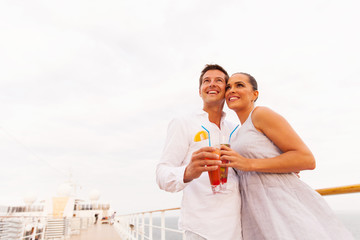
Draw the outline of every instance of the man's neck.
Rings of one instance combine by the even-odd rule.
[[[209,107],[204,106],[203,110],[208,113],[208,115],[209,121],[215,124],[220,128],[220,123],[222,115],[223,105],[219,106],[213,106]]]

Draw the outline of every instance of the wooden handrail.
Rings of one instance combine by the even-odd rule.
[[[165,239],[165,230],[168,230],[182,234],[183,239],[185,239],[185,234],[178,230],[169,228],[165,228],[165,212],[170,211],[177,210],[181,210],[178,206],[177,208],[172,208],[157,210],[141,212],[132,214],[122,215],[118,216],[114,226],[118,226],[119,229],[124,236],[133,236],[133,232],[135,229],[137,236],[141,235],[143,240],[146,236],[146,239],[153,239],[147,237],[152,235],[152,228],[161,229],[161,239]],[[360,184],[353,185],[343,186],[330,188],[316,189],[315,191],[322,195],[328,195],[343,194],[360,192]],[[161,225],[153,225],[152,219],[153,219],[151,214],[157,212],[161,212]],[[146,214],[150,214],[149,220],[147,225],[145,226],[149,227],[149,235],[145,236],[144,228],[145,224],[144,215]],[[142,223],[139,222],[139,215],[142,215]],[[120,219],[126,217],[124,218],[130,217],[130,220],[125,219],[120,221]]]
[[[324,196],[326,195],[330,195],[343,194],[360,192],[360,184],[356,184],[352,185],[343,186],[327,188],[320,189],[316,189],[316,191],[320,194]],[[122,215],[119,216],[124,216],[140,214],[152,213],[157,212],[161,212],[173,210],[180,210],[180,208],[178,207],[177,208],[163,209],[159,210],[147,211],[130,214]]]
[[[342,194],[351,193],[360,192],[360,184],[354,184],[356,185],[351,185],[336,187],[329,188],[317,189],[316,191],[320,194],[324,196],[325,195],[329,195]]]
[[[178,207],[176,208],[171,208],[167,209],[155,210],[151,211],[141,212],[142,213],[146,213],[153,212],[151,213],[157,212],[161,212],[168,211],[177,210],[181,209]]]
[[[125,216],[129,216],[141,214],[145,214],[159,212],[163,212],[175,210],[180,210],[180,207],[176,207],[176,208],[163,209],[157,210],[146,211],[133,213],[120,215],[119,216],[123,217]]]

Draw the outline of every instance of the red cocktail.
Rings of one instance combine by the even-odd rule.
[[[210,182],[212,190],[214,194],[219,192],[220,191],[221,177],[220,171],[220,167],[216,168],[218,169],[212,171],[208,171],[209,177]],[[217,148],[213,153],[214,153],[220,156],[220,149]],[[209,166],[211,166],[210,164]]]

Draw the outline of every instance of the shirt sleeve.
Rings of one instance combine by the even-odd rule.
[[[156,171],[156,180],[159,187],[163,190],[170,192],[178,192],[184,189],[188,183],[184,183],[183,178],[186,166],[187,166],[184,162],[185,159],[189,150],[188,130],[186,124],[183,120],[179,119],[175,119],[170,122],[168,128],[167,135],[165,144],[162,155],[160,161],[157,166]]]

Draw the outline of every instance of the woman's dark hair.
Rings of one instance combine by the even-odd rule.
[[[258,87],[256,79],[251,75],[247,73],[242,72],[238,72],[231,75],[240,74],[247,76],[249,80],[249,82],[252,86],[252,88],[254,91],[259,89],[258,88]],[[259,98],[257,98],[253,101],[256,102],[256,100]]]
[[[249,81],[252,86],[253,90],[258,90],[258,87],[256,79],[251,75],[247,73],[241,72],[236,72],[238,73],[234,73],[233,75],[238,74],[246,75],[249,79]]]
[[[201,87],[204,74],[208,71],[211,70],[218,70],[224,73],[225,75],[225,81],[227,84],[229,77],[229,76],[227,72],[224,68],[219,65],[215,64],[207,64],[201,72],[201,73],[199,81],[199,88]]]

